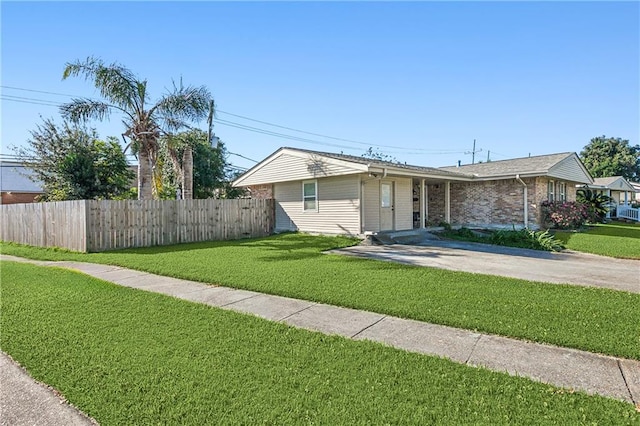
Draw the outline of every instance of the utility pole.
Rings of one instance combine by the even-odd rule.
[[[472,159],[472,164],[475,164],[475,160],[476,146],[476,140],[475,138],[473,142]]]
[[[491,161],[490,158],[490,149],[487,153],[487,158],[486,162],[490,162]]]
[[[474,150],[465,152],[465,154],[472,154],[472,164],[475,164],[475,154],[482,151],[482,149],[480,149],[476,151],[476,139],[474,139],[473,144],[473,149]]]

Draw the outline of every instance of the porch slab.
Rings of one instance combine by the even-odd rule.
[[[481,335],[473,332],[444,326],[391,317],[386,317],[356,336],[356,340],[370,340],[383,343],[398,348],[420,353],[448,358],[461,363],[466,363]]]

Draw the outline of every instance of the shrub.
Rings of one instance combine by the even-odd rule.
[[[547,230],[543,231],[533,231],[527,230],[528,234],[528,238],[538,247],[542,250],[558,252],[565,248],[561,241],[557,240],[554,235]]]
[[[452,229],[451,225],[447,222],[445,221],[441,221],[439,224],[439,226],[444,228],[447,231],[451,231]]]
[[[554,236],[547,231],[537,231],[526,229],[518,230],[500,230],[493,233],[488,239],[493,244],[507,246],[527,248],[538,250],[553,251],[560,251],[565,248],[560,241],[556,240]]]
[[[577,201],[585,205],[587,209],[588,215],[587,221],[594,223],[603,223],[609,209],[609,205],[614,200],[610,197],[587,188],[582,188],[577,191]]]
[[[582,227],[589,218],[589,209],[586,204],[579,202],[555,201],[556,202],[544,201],[541,206],[542,206],[543,219],[546,224],[550,224],[553,228],[564,229],[576,229]]]
[[[442,231],[440,235],[457,240],[470,241],[497,245],[550,251],[561,251],[565,247],[552,234],[547,231],[535,231],[527,229],[515,230],[510,230],[486,231],[482,233],[475,232],[465,227],[461,227],[459,230]]]

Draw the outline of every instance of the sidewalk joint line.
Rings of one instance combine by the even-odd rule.
[[[289,318],[306,310],[310,309],[310,308],[318,305],[317,301],[316,303],[312,303],[311,305],[304,308],[300,310],[290,314],[276,321],[280,322],[284,321]]]
[[[479,334],[478,337],[474,343],[474,344],[467,358],[464,363],[465,365],[469,365],[469,362],[479,342],[484,335],[483,334]]]
[[[628,382],[621,365],[621,360],[617,358],[616,362],[622,377],[625,386],[629,394],[631,400],[633,405],[639,404],[640,402],[640,401],[635,401],[633,394],[630,389],[629,386]]]
[[[353,339],[360,334],[374,326],[380,322],[388,316],[384,315],[378,320],[359,331],[350,337],[352,339]]]
[[[252,295],[238,300],[222,305],[217,306],[221,308],[232,305],[239,302],[247,300],[251,298],[254,298],[258,296],[263,295],[259,293],[254,295]]]

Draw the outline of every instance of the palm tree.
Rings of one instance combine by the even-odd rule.
[[[158,150],[158,139],[162,133],[175,131],[187,125],[188,122],[202,119],[207,116],[212,98],[206,87],[183,86],[182,81],[178,85],[174,83],[172,91],[164,95],[154,103],[150,103],[147,91],[147,80],[141,80],[128,69],[117,63],[106,65],[98,58],[90,57],[85,60],[66,64],[62,78],[81,76],[92,82],[99,91],[104,100],[97,100],[86,98],[76,98],[60,107],[61,115],[75,122],[93,119],[102,120],[109,117],[112,112],[118,111],[122,114],[125,131],[122,136],[130,140],[130,144],[138,157],[138,199],[149,199],[153,198],[153,172],[156,162]]]
[[[164,145],[164,150],[172,164],[175,175],[177,189],[180,189],[181,199],[193,199],[193,144],[198,143],[198,139],[203,132],[196,130],[191,130],[186,132],[182,132],[176,135],[167,135],[160,139],[160,143]]]

